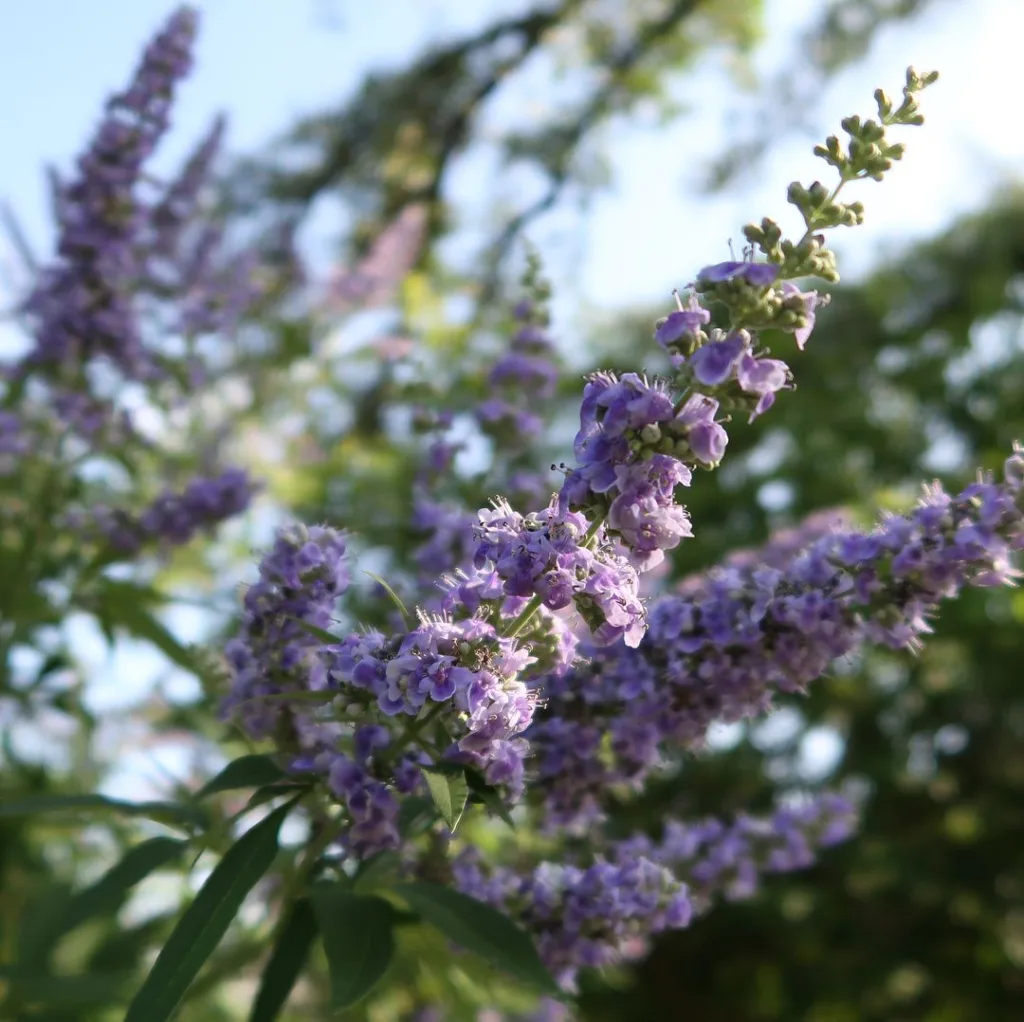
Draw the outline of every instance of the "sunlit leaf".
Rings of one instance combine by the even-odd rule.
[[[469,787],[463,772],[453,773],[444,772],[428,767],[423,767],[421,771],[433,801],[450,830],[454,833],[463,814],[469,791]]]

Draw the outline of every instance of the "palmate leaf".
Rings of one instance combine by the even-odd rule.
[[[542,962],[530,937],[509,918],[488,905],[451,888],[433,884],[418,882],[397,885],[394,889],[424,921],[434,926],[459,946],[482,957],[494,966],[543,993],[559,996],[560,990]]]
[[[318,923],[329,968],[331,991],[331,1009],[337,1010],[349,1007],[363,998],[383,976],[391,962],[395,949],[393,931],[397,915],[392,905],[383,899],[372,895],[356,894],[338,884],[318,883],[312,889],[311,900]]]
[[[294,806],[294,801],[278,808],[240,838],[225,854],[177,924],[157,958],[145,982],[132,1001],[123,1022],[164,1022],[172,1016],[190,984],[218,944],[233,920],[247,895],[271,866],[278,852],[278,832],[285,818]]]

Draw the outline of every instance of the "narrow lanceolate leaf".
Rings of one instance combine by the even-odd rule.
[[[400,613],[407,627],[412,627],[413,619],[402,601],[398,595],[388,582],[376,574],[366,571],[367,575],[385,589],[389,597]]]
[[[98,615],[112,628],[122,627],[130,633],[155,645],[174,663],[188,670],[194,670],[196,666],[194,654],[177,640],[174,636],[156,617],[150,608],[160,606],[165,598],[159,593],[149,588],[125,581],[112,579],[103,579],[100,583],[96,598]]]
[[[201,808],[185,804],[153,801],[147,802],[127,802],[96,794],[81,795],[40,795],[0,802],[0,817],[13,817],[55,812],[82,811],[112,811],[122,815],[143,817],[174,826],[205,826],[208,821],[206,814]]]
[[[191,982],[214,950],[233,920],[246,896],[273,863],[278,849],[277,837],[280,826],[293,805],[289,803],[279,808],[245,834],[228,850],[177,924],[128,1010],[123,1022],[164,1022],[171,1017]]]
[[[433,799],[427,796],[412,796],[403,799],[400,805],[396,825],[400,835],[404,838],[414,836],[425,826],[432,822],[435,817]]]
[[[327,630],[313,624],[301,618],[289,615],[288,620],[296,625],[313,637],[328,645],[333,645],[339,643],[339,638]]]
[[[317,931],[316,919],[310,901],[304,897],[295,902],[278,936],[270,957],[263,971],[258,992],[248,1022],[274,1022],[285,1004],[307,960],[310,948]]]
[[[531,938],[506,916],[489,906],[453,889],[433,884],[417,882],[397,885],[394,889],[424,921],[434,926],[459,946],[484,958],[493,965],[542,992],[557,995],[560,991],[540,959]]]
[[[79,925],[97,916],[110,915],[118,911],[131,889],[151,873],[181,857],[187,845],[186,841],[163,837],[156,837],[140,843],[129,850],[122,859],[94,883],[64,899],[62,907],[44,927],[34,931],[34,941],[21,940],[19,944],[19,960],[24,961],[49,953],[56,941]]]
[[[229,763],[212,779],[196,793],[195,797],[198,801],[215,793],[249,787],[256,788],[283,780],[287,776],[270,756],[257,754],[243,756]]]
[[[311,897],[328,963],[331,988],[331,1007],[335,1010],[346,1008],[356,1003],[370,991],[386,972],[394,953],[393,926],[395,922],[395,911],[389,902],[376,896],[355,894],[339,885],[320,883],[313,886]]]
[[[423,767],[422,773],[432,799],[439,812],[453,834],[462,816],[469,793],[469,787],[461,770],[457,773],[437,770],[429,767]]]
[[[309,783],[284,781],[265,785],[259,788],[251,795],[246,804],[244,812],[247,812],[258,806],[281,796],[295,796],[307,793],[310,787]]]

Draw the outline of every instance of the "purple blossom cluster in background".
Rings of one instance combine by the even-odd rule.
[[[490,395],[475,407],[475,414],[482,427],[503,444],[522,448],[539,436],[544,428],[544,421],[538,410],[556,394],[561,369],[554,356],[552,343],[548,335],[546,310],[534,301],[524,299],[515,306],[513,313],[516,327],[506,352],[495,361],[488,374],[487,382]]]
[[[454,882],[462,892],[490,904],[517,919],[535,939],[540,954],[559,983],[571,990],[580,967],[600,967],[622,959],[622,947],[664,930],[686,927],[693,913],[685,885],[663,866],[641,856],[615,863],[600,861],[584,868],[564,863],[543,863],[526,872],[506,867],[487,868],[478,855],[467,852],[453,863]]]
[[[253,246],[233,252],[225,241],[225,223],[211,214],[214,165],[223,141],[225,122],[218,118],[173,180],[160,184],[149,166],[170,125],[170,112],[178,87],[191,70],[198,15],[192,7],[179,7],[147,47],[128,86],[110,98],[92,138],[66,180],[54,176],[53,193],[57,230],[56,256],[37,273],[17,313],[31,340],[27,353],[0,368],[0,475],[15,475],[29,459],[56,459],[77,468],[85,455],[134,470],[134,455],[142,451],[149,464],[158,445],[138,433],[121,397],[127,384],[151,406],[185,402],[206,374],[196,344],[203,337],[230,331],[262,293],[260,257]],[[148,507],[110,507],[108,494],[77,479],[66,496],[71,508],[60,515],[60,522],[120,557],[132,556],[148,544],[173,545],[246,510],[257,488],[241,469],[224,466],[161,495]],[[167,475],[184,474],[175,465]]]
[[[150,42],[130,87],[108,101],[106,114],[86,151],[79,157],[76,176],[67,185],[59,181],[54,188],[59,229],[58,262],[43,272],[25,306],[36,343],[26,358],[22,369],[42,369],[59,376],[70,366],[80,366],[99,357],[107,358],[129,379],[151,378],[156,369],[152,355],[145,347],[137,313],[136,290],[145,277],[139,242],[149,220],[137,194],[144,167],[168,127],[175,87],[190,71],[197,20],[193,10],[184,7],[174,14],[163,31]]]
[[[611,855],[616,862],[628,862],[641,856],[668,868],[686,882],[694,913],[708,911],[717,895],[730,900],[748,899],[758,892],[762,875],[800,870],[814,864],[817,850],[848,840],[857,827],[857,809],[851,801],[840,794],[826,793],[780,808],[766,818],[743,814],[728,822],[713,818],[689,823],[666,818],[660,841],[641,834],[613,844]]]
[[[489,477],[511,503],[524,500],[534,507],[547,501],[552,489],[530,460],[534,444],[545,427],[544,415],[552,407],[562,366],[547,331],[548,315],[542,299],[545,285],[532,282],[532,296],[518,301],[512,309],[513,336],[485,370],[485,396],[473,406],[472,413],[481,430],[493,442],[494,452]],[[452,412],[442,411],[431,416],[420,412],[434,436],[427,449],[422,470],[414,490],[411,526],[424,536],[415,554],[424,589],[433,590],[439,577],[472,561],[478,515],[466,508],[462,502],[438,495],[452,476],[454,459],[460,447],[443,435],[453,426]]]
[[[286,700],[275,699],[283,694],[299,695],[324,689],[327,678],[327,670],[316,652],[323,642],[304,625],[323,630],[331,626],[338,598],[350,584],[346,558],[345,536],[327,528],[297,526],[279,532],[274,545],[260,563],[260,580],[247,589],[244,599],[244,617],[240,633],[224,650],[233,672],[232,688],[222,707],[222,714],[236,717],[251,735],[264,736],[284,730],[284,737],[291,741],[293,710]]]
[[[218,476],[194,478],[180,494],[168,491],[157,497],[149,507],[137,516],[114,508],[96,512],[95,524],[112,548],[121,554],[134,554],[150,543],[157,542],[167,545],[179,545],[187,542],[203,529],[210,529],[225,520],[243,512],[248,506],[257,489],[246,470],[230,467]]]

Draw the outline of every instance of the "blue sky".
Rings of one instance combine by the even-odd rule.
[[[909,157],[882,188],[863,188],[869,223],[839,244],[848,268],[861,273],[881,251],[938,230],[959,212],[981,206],[994,186],[1017,179],[1024,162],[1024,132],[1019,131],[1018,43],[1024,32],[1024,0],[938,0],[923,22],[881,32],[867,61],[831,82],[813,119],[823,137],[848,112],[872,113],[871,95],[877,84],[897,93],[906,64],[940,69],[944,79],[926,96],[927,128],[908,133]],[[757,173],[729,195],[700,199],[690,187],[704,160],[721,149],[732,128],[721,98],[728,93],[722,56],[712,54],[685,87],[694,115],[667,129],[620,125],[608,141],[614,183],[592,203],[582,232],[567,240],[558,217],[534,235],[543,252],[550,245],[551,269],[576,330],[608,308],[654,300],[687,281],[700,264],[728,257],[727,240],[739,238],[741,224],[766,214],[786,218],[785,187],[794,176],[809,180],[822,172],[809,150],[819,136],[788,138]],[[429,40],[468,30],[498,13],[521,9],[522,3],[436,0],[205,0],[196,71],[181,92],[173,136],[160,155],[165,166],[173,166],[220,109],[230,114],[229,147],[236,152],[256,150],[299,115],[319,110],[346,96],[368,68],[401,63]],[[5,4],[0,35],[0,195],[13,205],[30,237],[44,254],[51,235],[42,170],[47,162],[66,168],[92,128],[105,96],[126,82],[145,40],[173,7],[164,0],[36,0]],[[757,66],[766,71],[793,57],[793,31],[821,6],[821,0],[767,0],[769,36]],[[104,705],[122,705],[145,691],[163,664],[128,645],[101,674],[110,680]],[[481,181],[481,168],[460,171],[470,188]],[[105,654],[98,645],[89,655],[98,665]]]
[[[1018,128],[1017,42],[1024,28],[1024,4],[1017,0],[936,0],[926,20],[882,32],[866,62],[829,85],[815,119],[824,135],[846,112],[871,112],[871,92],[880,83],[895,93],[906,63],[942,69],[943,81],[927,97],[928,126],[911,134],[909,158],[883,189],[864,189],[870,222],[843,242],[855,270],[863,269],[880,245],[931,232],[961,209],[980,205],[994,182],[1012,178],[1024,161],[1024,135]],[[450,35],[522,6],[510,0],[464,3],[447,0],[386,0],[372,4],[343,0],[200,0],[203,21],[195,73],[182,90],[173,134],[160,156],[171,167],[219,109],[230,115],[229,146],[235,151],[253,151],[304,112],[317,111],[350,92],[367,68],[400,63],[428,40]],[[797,137],[786,142],[746,186],[725,197],[697,200],[687,188],[704,158],[715,153],[731,131],[721,98],[727,94],[722,59],[713,54],[684,88],[696,114],[669,128],[619,127],[611,145],[614,185],[591,206],[579,250],[566,259],[566,278],[579,298],[605,307],[664,294],[700,261],[720,257],[742,223],[766,213],[785,215],[784,186],[795,176],[814,177],[823,169],[808,153],[816,138]],[[103,98],[125,81],[146,38],[172,7],[166,0],[37,0],[5,6],[0,49],[0,136],[3,140],[0,194],[11,202],[38,245],[50,238],[42,170],[46,162],[66,166],[94,123]],[[824,0],[767,0],[768,39],[758,63],[762,69],[792,58],[791,35]]]

